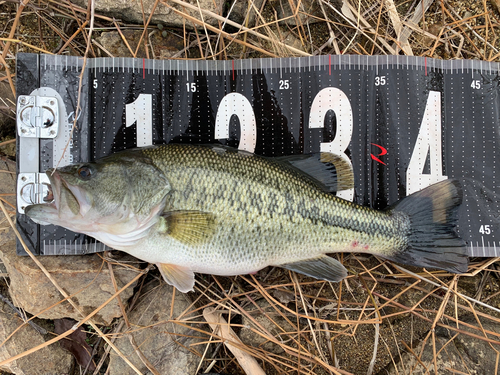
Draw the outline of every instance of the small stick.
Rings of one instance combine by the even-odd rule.
[[[238,347],[244,345],[226,321],[226,320],[216,313],[214,307],[208,307],[203,310],[203,315],[205,319],[209,324],[213,331],[217,333],[222,339],[227,348],[231,351],[246,374],[253,375],[265,375],[265,373],[259,365],[254,357],[249,354]]]

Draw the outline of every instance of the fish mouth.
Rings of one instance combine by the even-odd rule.
[[[61,198],[61,188],[67,188],[66,185],[67,185],[61,177],[57,170],[50,169],[45,172],[49,178],[50,184],[47,184],[48,188],[46,196],[43,198],[44,204],[53,206],[55,209],[59,210],[60,206]]]
[[[46,171],[50,184],[46,184],[47,190],[46,194],[42,199],[44,203],[29,205],[25,210],[25,214],[39,224],[59,224],[69,219],[73,218],[82,212],[82,205],[79,198],[82,196],[80,189],[67,183],[57,170],[51,169]]]

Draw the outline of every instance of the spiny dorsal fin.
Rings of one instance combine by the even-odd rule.
[[[312,179],[318,187],[325,191],[330,193],[350,189],[354,187],[354,177],[352,168],[347,161],[340,156],[325,152],[310,154],[285,156],[274,158],[279,162],[290,165]]]
[[[181,242],[187,245],[193,246],[202,244],[207,242],[211,239],[215,232],[216,228],[214,215],[212,214],[199,211],[187,211],[182,210],[178,211],[171,211],[165,212],[161,215],[165,221],[164,233]]]
[[[278,265],[280,267],[319,279],[334,282],[340,281],[346,277],[348,273],[344,266],[337,260],[326,255],[324,255],[317,258],[304,260],[297,262]]]
[[[194,290],[194,273],[189,269],[185,267],[170,264],[158,263],[157,262],[157,266],[165,281],[169,284],[177,288],[180,292],[185,293],[189,292]]]

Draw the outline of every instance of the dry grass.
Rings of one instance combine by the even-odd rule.
[[[254,276],[227,278],[198,276],[192,306],[180,316],[170,319],[175,324],[192,326],[194,335],[207,337],[204,342],[190,348],[199,355],[200,371],[212,370],[233,374],[244,374],[233,354],[221,342],[231,341],[234,347],[254,357],[266,374],[341,374],[378,373],[385,364],[398,362],[405,351],[417,359],[398,373],[438,373],[438,355],[445,352],[459,338],[482,340],[491,346],[490,356],[495,357],[497,374],[499,363],[500,333],[483,328],[500,322],[500,290],[497,259],[477,260],[471,263],[468,274],[459,276],[422,270],[410,271],[372,257],[346,255],[342,262],[350,269],[350,276],[339,284],[316,281],[276,269],[267,269]],[[500,62],[500,15],[490,1],[463,0],[385,1],[346,0],[344,10],[330,2],[317,2],[314,10],[305,9],[304,1],[266,0],[260,8],[247,8],[256,17],[252,25],[246,16],[241,24],[226,19],[231,3],[221,14],[200,13],[218,20],[218,26],[212,26],[188,14],[189,9],[197,6],[180,0],[160,1],[172,9],[184,18],[186,27],[173,31],[184,37],[184,47],[173,57],[181,59],[232,59],[236,58],[301,56],[323,54],[405,54],[447,59],[478,59]],[[145,14],[142,38],[138,43],[129,42],[122,31],[138,26],[97,14],[91,5],[83,9],[65,0],[0,1],[3,26],[0,41],[1,82],[7,82],[15,96],[14,58],[19,51],[77,55],[87,57],[111,55],[94,38],[105,30],[118,30],[131,56],[138,56],[141,45],[145,57],[155,58],[150,33],[158,29]],[[104,334],[91,318],[98,310],[89,315],[83,314],[78,324],[92,326],[96,336],[107,344],[98,351],[100,363],[93,374],[104,373],[106,359],[110,350],[117,350],[113,343],[115,337],[136,328],[129,326],[126,310],[123,306],[124,317],[115,323],[113,330]],[[246,345],[224,331],[209,329],[203,317],[213,309],[223,314],[234,334],[241,335],[246,331],[259,338],[253,346]],[[293,12],[285,18],[295,21],[292,27],[279,18],[280,3],[287,3]],[[444,346],[437,343],[436,332],[441,327],[450,331],[450,339]],[[426,346],[432,348],[433,359],[425,364],[421,354]],[[4,99],[0,104],[0,110],[12,113],[15,104]],[[47,346],[69,335],[69,331],[47,342]],[[3,204],[5,197],[0,197],[0,205],[9,222],[10,217]],[[53,280],[63,299],[72,300]],[[157,373],[148,359],[141,356],[151,372]],[[220,318],[214,325],[226,326]],[[0,365],[17,358],[13,357],[2,361]],[[36,347],[18,357],[40,349]],[[119,298],[122,288],[112,297]]]

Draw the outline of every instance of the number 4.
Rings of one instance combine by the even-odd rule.
[[[416,143],[406,172],[407,196],[435,183],[448,179],[443,175],[442,166],[441,108],[441,92],[430,91]],[[423,171],[426,164],[427,156],[429,156],[430,166],[430,174],[424,174]]]

